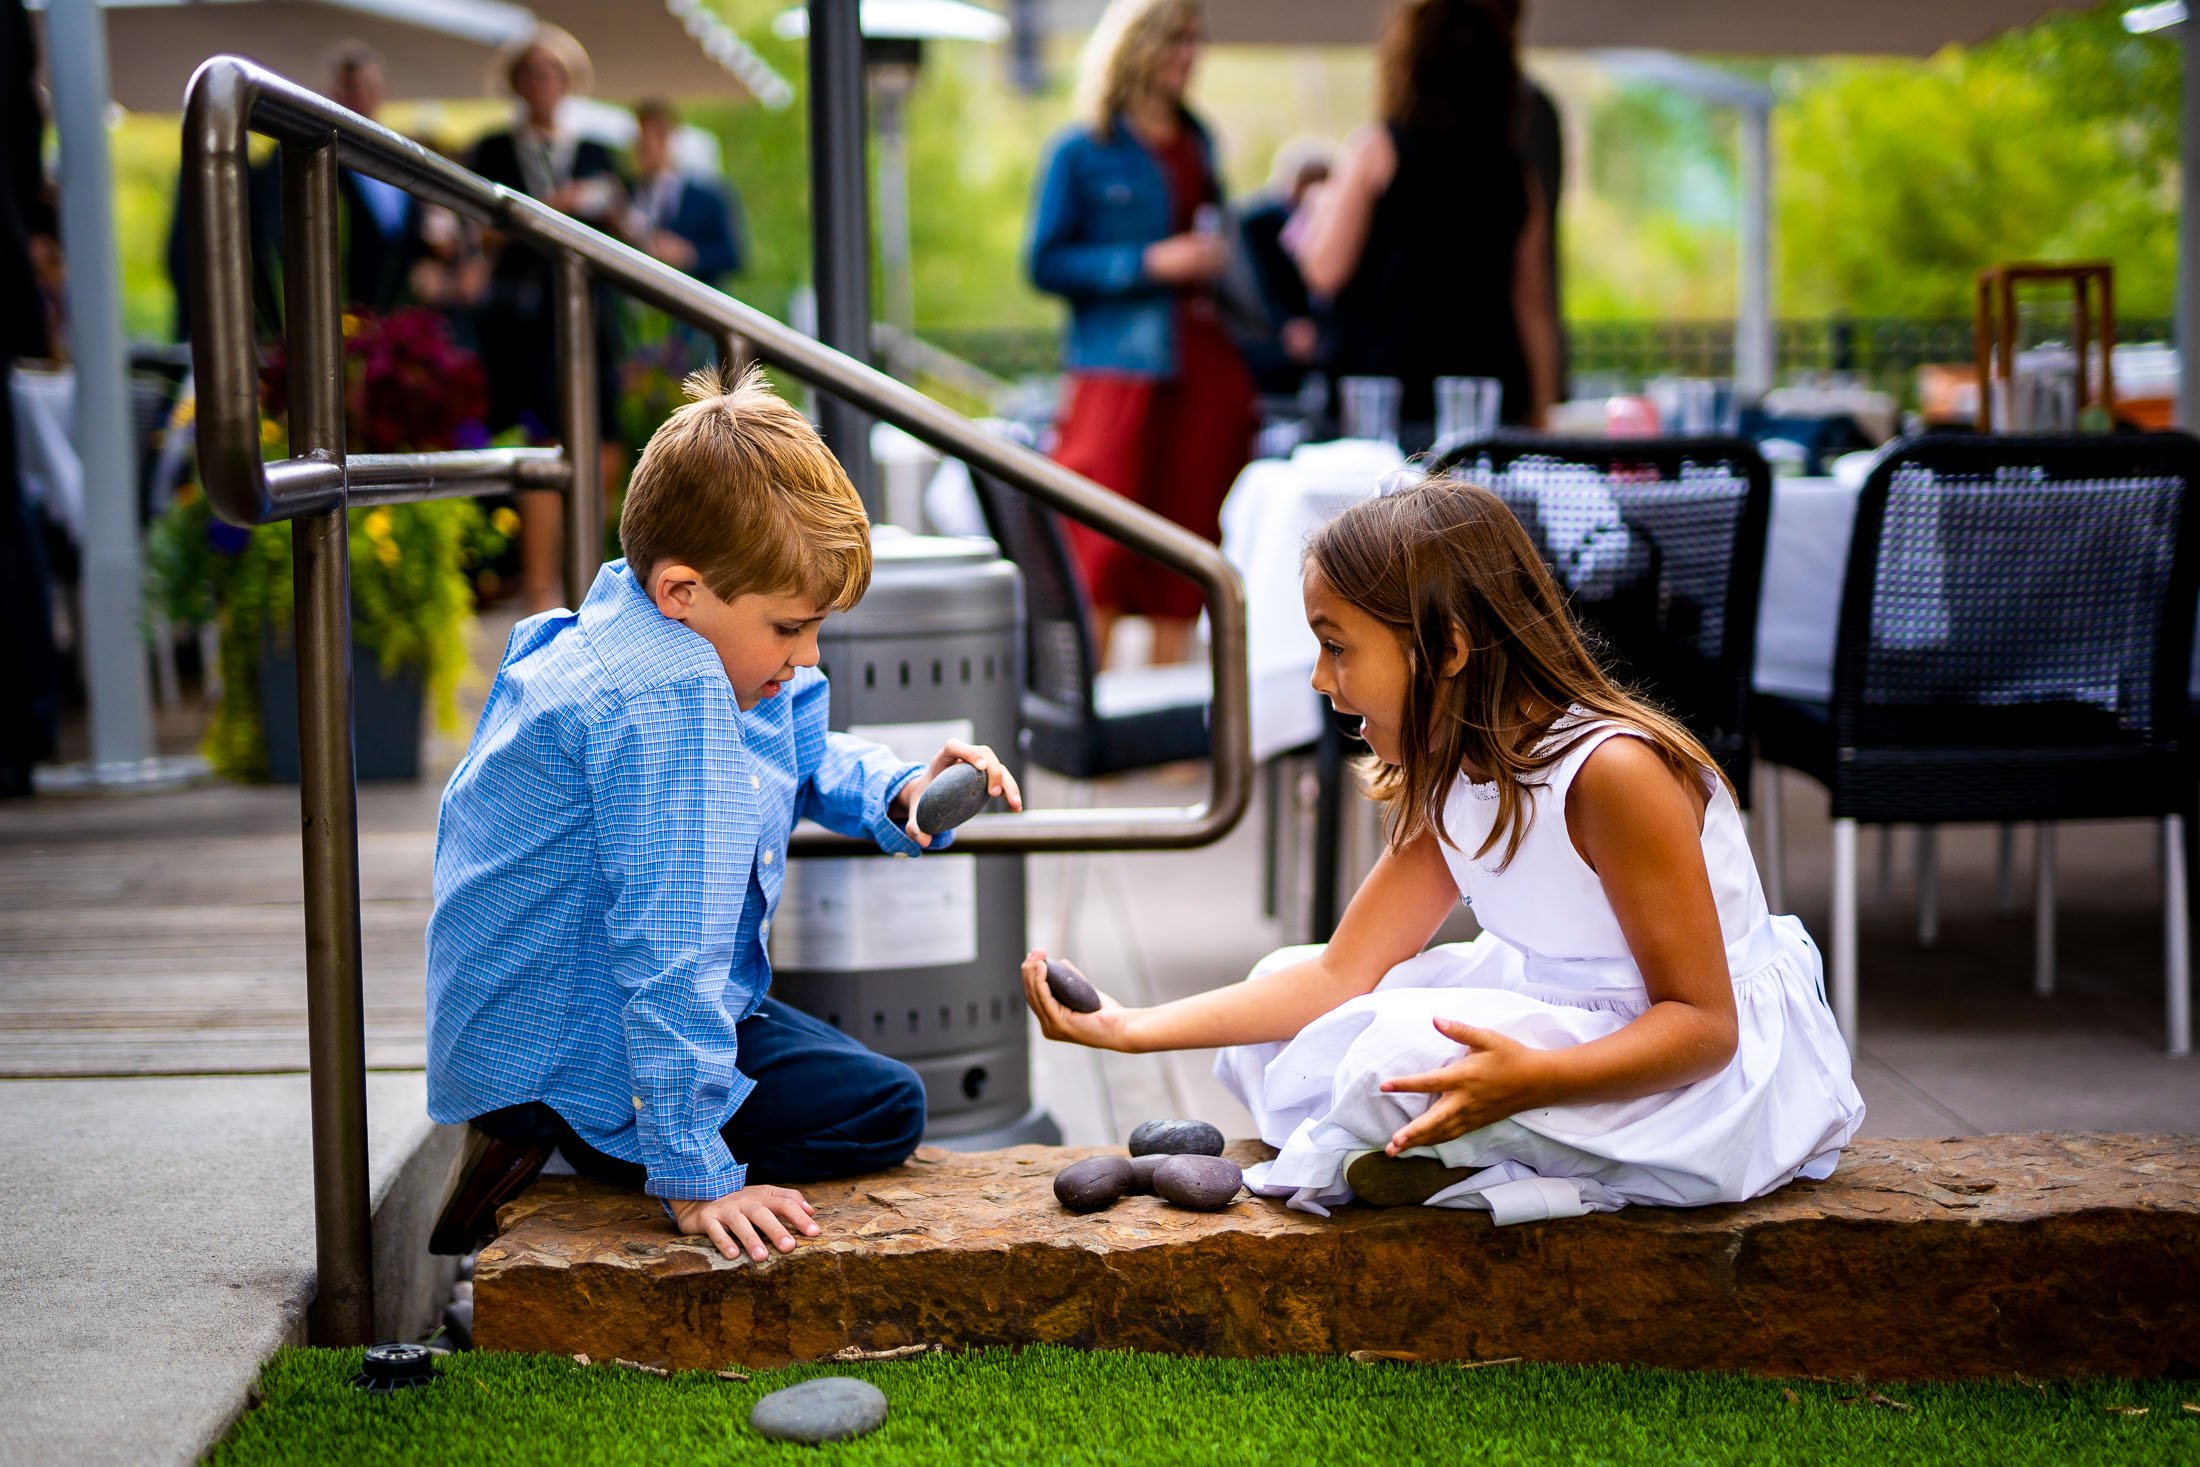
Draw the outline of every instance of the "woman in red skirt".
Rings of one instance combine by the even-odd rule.
[[[1183,100],[1204,35],[1197,0],[1114,0],[1094,31],[1080,70],[1080,123],[1053,143],[1040,185],[1027,261],[1033,284],[1067,299],[1071,312],[1065,356],[1067,375],[1056,460],[1212,542],[1218,540],[1221,501],[1248,457],[1256,422],[1254,383],[1216,308],[1210,288],[1227,267],[1211,141]],[[1152,618],[1155,663],[1183,661],[1202,598],[1195,584],[1105,537],[1072,523],[1070,536],[1094,607],[1102,658],[1116,619],[1127,614]]]

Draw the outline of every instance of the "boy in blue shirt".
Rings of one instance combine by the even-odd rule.
[[[714,371],[689,380],[691,401],[658,430],[637,463],[621,517],[625,560],[604,566],[579,610],[545,612],[516,626],[469,750],[442,798],[427,949],[428,1096],[436,1121],[473,1123],[469,1146],[431,1247],[466,1252],[492,1231],[496,1208],[528,1185],[555,1147],[583,1174],[642,1188],[661,1198],[679,1230],[757,1259],[819,1229],[794,1184],[874,1170],[905,1160],[923,1132],[926,1096],[914,1070],[769,997],[768,936],[794,822],[805,817],[905,856],[937,843],[914,828],[914,803],[929,779],[960,761],[983,767],[991,790],[1021,808],[1015,781],[989,749],[950,741],[927,766],[903,763],[879,745],[827,730],[828,683],[816,669],[821,619],[858,601],[871,575],[868,519],[847,477],[807,420],[750,374],[729,389]]]

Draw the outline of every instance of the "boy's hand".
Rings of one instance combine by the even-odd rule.
[[[1020,969],[1027,1000],[1046,1038],[1104,1049],[1130,1051],[1124,1023],[1132,1012],[1102,992],[1098,995],[1102,1006],[1092,1013],[1077,1013],[1055,999],[1046,981],[1047,954],[1035,949],[1026,956]]]
[[[674,1223],[683,1235],[705,1235],[728,1260],[746,1251],[753,1260],[762,1261],[768,1256],[763,1240],[767,1238],[783,1252],[794,1249],[796,1242],[790,1227],[811,1238],[821,1232],[809,1203],[796,1191],[782,1187],[763,1185],[745,1187],[714,1200],[673,1200]]]
[[[935,838],[917,829],[914,816],[917,804],[925,788],[941,773],[957,764],[971,764],[986,772],[990,796],[1005,798],[1011,810],[1022,810],[1020,791],[1014,778],[989,747],[949,739],[925,771],[907,783],[896,794],[891,812],[912,840],[922,847],[929,847]]]

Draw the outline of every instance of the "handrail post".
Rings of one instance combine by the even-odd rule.
[[[300,516],[293,522],[295,654],[298,674],[302,833],[318,1284],[309,1317],[309,1340],[323,1346],[369,1343],[375,1334],[365,1081],[361,927],[353,725],[347,517],[342,499],[331,509]],[[291,452],[342,461],[346,447],[336,148],[333,134],[317,147],[287,142],[281,148]]]
[[[593,288],[588,267],[577,255],[560,251],[555,260],[555,318],[564,448],[570,467],[565,509],[565,589],[568,606],[577,612],[602,563],[605,491],[602,469],[602,446]]]

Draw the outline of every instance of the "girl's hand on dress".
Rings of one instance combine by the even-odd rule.
[[[1079,1013],[1065,1007],[1055,999],[1046,982],[1047,956],[1043,950],[1033,950],[1025,957],[1020,970],[1028,1005],[1039,1020],[1042,1034],[1049,1039],[1112,1050],[1128,1050],[1126,1021],[1132,1012],[1105,994],[1100,992],[1101,1009],[1091,1013]]]
[[[1416,1146],[1432,1146],[1494,1123],[1543,1102],[1540,1092],[1544,1051],[1532,1048],[1502,1033],[1438,1017],[1432,1021],[1438,1031],[1469,1048],[1464,1056],[1439,1070],[1383,1081],[1383,1092],[1428,1093],[1434,1097],[1425,1112],[1395,1132],[1384,1150],[1393,1157]]]

